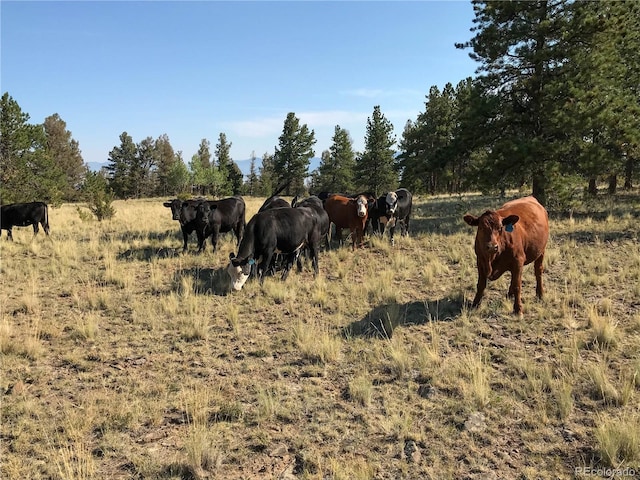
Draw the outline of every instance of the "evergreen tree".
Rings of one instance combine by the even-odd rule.
[[[135,196],[136,192],[135,177],[134,178],[137,161],[137,148],[131,136],[125,131],[120,136],[120,146],[113,148],[109,154],[109,162],[106,167],[108,174],[110,188],[118,198],[129,198]]]
[[[152,196],[157,188],[156,179],[156,145],[152,137],[147,137],[137,144],[137,154],[131,174],[133,178],[135,187],[135,197],[138,198]]]
[[[53,161],[51,156],[46,152],[46,135],[43,125],[32,125],[28,123],[29,115],[21,110],[20,106],[8,93],[4,93],[0,101],[0,195],[3,203],[34,201],[38,200],[54,203],[61,201],[65,183],[63,171]]]
[[[313,146],[316,142],[314,130],[309,130],[306,124],[300,125],[299,119],[291,111],[287,116],[284,123],[283,132],[279,138],[279,146],[276,148],[274,158],[274,171],[279,185],[287,183],[288,185],[285,191],[287,195],[302,193],[304,190],[304,181],[308,174],[308,167],[311,159],[314,155]]]
[[[528,2],[507,2],[492,0],[473,0],[476,26],[471,30],[477,33],[468,43],[456,45],[460,48],[471,47],[473,51],[470,56],[481,63],[478,79],[486,95],[497,97],[496,110],[485,127],[500,134],[489,147],[492,169],[486,173],[499,182],[519,175],[531,182],[533,194],[545,205],[550,184],[556,178],[561,155],[562,128],[558,121],[558,114],[563,105],[557,100],[565,81],[557,74],[568,59],[572,44],[580,41],[579,32],[572,30],[572,2],[568,0],[539,0]]]
[[[160,196],[166,196],[175,193],[171,179],[175,168],[178,163],[178,157],[174,151],[167,134],[163,134],[155,140],[155,156],[157,168],[155,172],[156,178],[155,182],[156,186],[155,195]],[[187,171],[183,161],[182,164],[185,171]]]
[[[447,83],[441,93],[437,86],[431,86],[425,105],[425,111],[418,115],[417,122],[406,125],[400,146],[402,152],[399,157],[399,161],[402,171],[403,185],[421,191],[427,191],[432,194],[438,191],[453,191],[455,182],[454,169],[450,152],[457,120],[455,101],[455,93],[451,84]]]
[[[573,29],[581,32],[581,37],[589,40],[590,48],[584,48],[584,44],[576,44],[570,53],[572,61],[563,66],[563,74],[567,88],[567,99],[559,115],[571,137],[565,143],[567,150],[565,167],[567,171],[580,171],[590,178],[590,191],[595,194],[596,180],[603,177],[610,179],[610,190],[615,191],[617,175],[623,174],[628,187],[634,164],[638,159],[637,148],[640,143],[640,51],[640,8],[636,2],[622,1],[604,1],[600,2],[578,2],[573,7],[575,11]]]
[[[88,169],[82,157],[78,142],[72,138],[71,132],[66,129],[66,124],[57,113],[46,118],[43,125],[45,133],[45,147],[46,153],[50,158],[54,165],[62,172],[64,181],[60,186],[62,199],[68,201],[75,201],[77,200]]]
[[[240,168],[236,162],[232,161],[230,165],[228,180],[231,190],[230,195],[237,195],[242,193],[244,180],[244,175]]]
[[[378,195],[396,188],[398,184],[398,175],[393,146],[396,142],[393,133],[393,125],[381,112],[380,106],[374,106],[373,115],[367,119],[367,130],[365,136],[365,150],[356,160],[355,171],[355,183],[362,189],[373,192]]]
[[[199,146],[197,153],[198,158],[203,168],[211,168],[212,164],[211,160],[212,156],[210,150],[210,141],[203,137]]]
[[[246,184],[245,193],[250,196],[255,196],[258,194],[259,182],[259,178],[257,174],[256,167],[256,157],[255,152],[252,152],[251,156],[249,173]]]
[[[233,191],[234,185],[231,184],[230,177],[231,171],[233,167],[233,161],[230,155],[230,151],[232,143],[228,142],[225,133],[220,133],[218,142],[215,149],[215,154],[217,161],[217,167],[219,171],[220,177],[222,183],[219,190],[220,195],[227,196],[231,195]]]
[[[190,192],[191,180],[191,175],[182,157],[182,152],[178,151],[175,155],[175,161],[168,172],[166,180],[166,194],[177,195],[185,194],[185,193]]]
[[[331,146],[329,150],[322,153],[321,161],[317,172],[313,177],[313,189],[319,191],[346,192],[353,192],[354,188],[354,182],[353,182],[355,163],[355,154],[352,147],[352,141],[347,130],[343,129],[338,124],[335,128]]]
[[[277,181],[274,164],[274,155],[265,152],[262,156],[262,165],[260,168],[260,182],[259,195],[266,196],[270,196],[277,187]]]

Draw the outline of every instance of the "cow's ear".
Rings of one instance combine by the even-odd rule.
[[[212,204],[214,205],[209,205],[209,209],[212,210],[214,210],[218,208],[218,204]]]
[[[235,257],[234,253],[232,252],[230,252],[229,256],[229,260],[233,260]]]
[[[515,215],[510,215],[502,220],[502,224],[503,226],[512,225],[516,224],[519,220],[519,216]]]
[[[463,218],[466,223],[471,226],[477,226],[479,218],[472,215],[466,214]]]
[[[165,202],[164,201],[163,206],[170,208],[171,208],[172,204],[171,202]]]

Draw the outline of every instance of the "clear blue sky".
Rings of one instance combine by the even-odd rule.
[[[473,15],[471,1],[362,1],[340,2],[203,1],[197,2],[153,1],[71,1],[1,1],[1,90],[10,94],[33,123],[42,123],[47,116],[58,113],[79,144],[85,162],[105,162],[124,130],[137,142],[167,134],[173,146],[188,163],[203,138],[210,140],[212,153],[222,131],[232,144],[231,155],[236,162],[275,151],[287,113],[292,112],[316,134],[315,156],[330,147],[336,124],[349,131],[356,151],[363,150],[367,119],[376,105],[393,125],[399,142],[405,123],[425,110],[425,99],[431,85],[455,84],[474,73],[478,65],[468,58],[469,50],[456,50],[454,43],[470,40]]]

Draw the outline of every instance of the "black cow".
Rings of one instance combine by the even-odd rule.
[[[42,227],[48,237],[50,230],[48,220],[48,207],[46,203],[42,202],[31,202],[29,203],[17,203],[0,206],[0,235],[2,230],[7,230],[9,240],[13,241],[12,230],[13,226],[24,226],[33,225],[34,237],[39,233],[39,223]]]
[[[319,230],[317,226],[317,217],[307,208],[276,208],[257,213],[246,225],[244,236],[239,246],[237,255],[230,254],[230,262],[227,268],[234,290],[241,290],[251,273],[252,265],[257,264],[257,276],[262,282],[276,252],[280,252],[291,258],[305,246],[309,247],[310,253],[315,274],[318,274],[318,258]],[[292,263],[288,262],[282,274],[282,280],[286,280]]]
[[[278,208],[284,208],[291,207],[291,205],[288,201],[281,197],[275,195],[265,200],[265,201],[258,211],[258,212],[262,212],[269,209]]]
[[[186,200],[174,199],[163,203],[164,206],[171,209],[172,213],[172,219],[179,221],[184,240],[183,247],[183,253],[187,251],[187,243],[189,235],[196,230],[195,214],[195,210],[200,203],[206,201],[205,199],[194,199]],[[183,211],[183,205],[185,209],[184,217],[181,215]]]
[[[329,246],[329,239],[330,221],[327,213],[320,198],[316,196],[311,196],[303,200],[299,201],[297,195],[292,201],[292,207],[297,208],[309,208],[317,217],[317,219],[320,237],[325,239],[327,246]]]
[[[387,219],[387,226],[389,227],[391,244],[394,245],[394,231],[399,221],[402,225],[401,230],[402,235],[409,235],[409,225],[412,208],[412,195],[406,188],[401,188],[393,192],[386,193],[385,202],[385,213],[384,215]],[[380,233],[384,234],[384,225],[380,224]]]
[[[269,209],[274,208],[282,208],[291,207],[291,204],[287,201],[278,195],[285,190],[289,186],[290,182],[285,182],[283,185],[279,186],[271,196],[264,201],[258,212],[262,212]]]
[[[210,236],[213,249],[215,253],[220,233],[233,232],[239,244],[242,239],[245,227],[245,203],[242,197],[235,196],[216,201],[211,201],[201,202],[196,208],[195,222],[199,245],[198,253],[204,250],[206,238]]]

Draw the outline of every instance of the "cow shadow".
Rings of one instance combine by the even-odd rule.
[[[174,274],[172,285],[172,289],[179,293],[184,293],[185,285],[189,285],[191,289],[190,293],[201,295],[204,294],[211,294],[219,296],[227,296],[231,291],[231,279],[225,268],[216,268],[218,269],[208,268],[195,267],[191,268],[179,270]],[[182,281],[185,278],[192,278],[192,283]]]
[[[451,321],[461,313],[465,305],[465,299],[461,296],[440,299],[436,300],[416,301],[404,304],[393,303],[376,307],[362,318],[344,327],[342,333],[347,338],[359,337],[370,338],[381,338],[390,339],[395,329],[407,325],[420,325],[435,321],[444,322]]]
[[[180,256],[182,249],[163,247],[158,248],[149,246],[147,247],[129,249],[118,254],[117,259],[127,261],[149,261],[155,258],[161,259],[168,258],[174,258]]]

